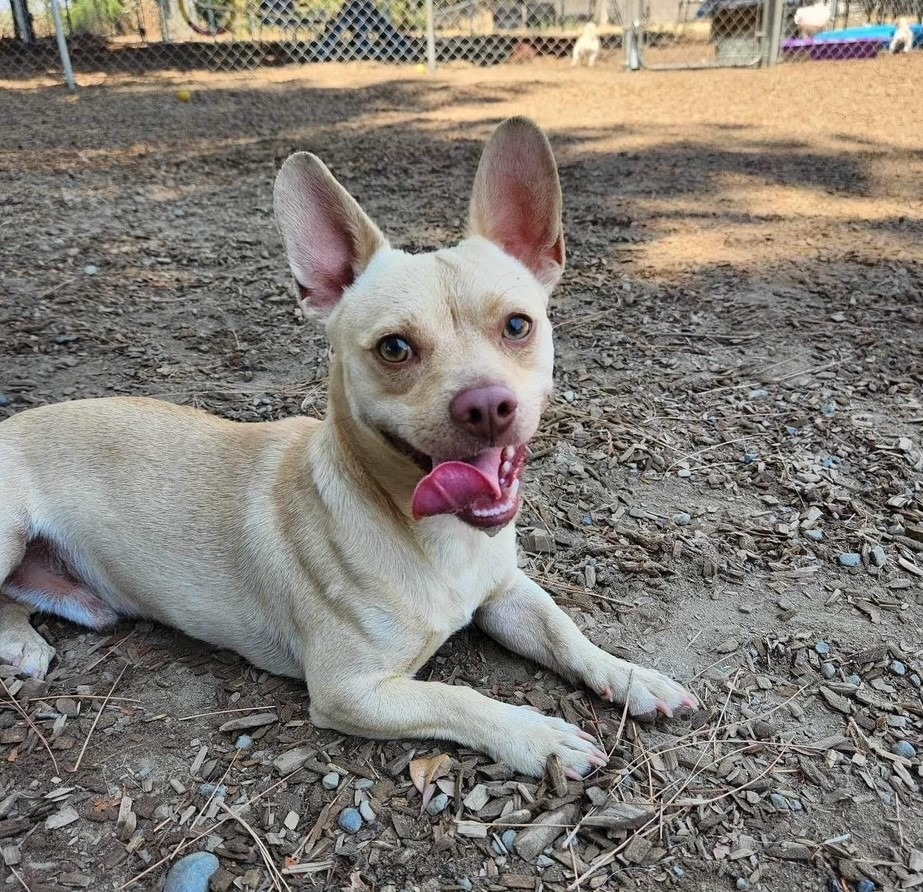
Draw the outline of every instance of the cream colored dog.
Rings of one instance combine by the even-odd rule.
[[[889,45],[889,52],[893,54],[901,50],[905,53],[909,53],[912,50],[914,42],[914,34],[911,28],[911,19],[908,17],[899,17],[894,35]]]
[[[600,40],[597,34],[597,25],[591,21],[586,23],[573,48],[572,55],[572,66],[576,66],[581,62],[586,61],[588,67],[592,67],[595,63],[599,54],[601,46]]]
[[[166,403],[133,398],[77,401],[29,410],[0,423],[0,657],[41,678],[54,653],[29,624],[30,611],[45,611],[99,630],[121,617],[147,617],[242,655],[268,672],[306,678],[314,724],[371,738],[446,738],[474,747],[522,772],[540,776],[550,753],[559,755],[570,777],[582,776],[607,760],[590,735],[558,718],[492,700],[466,687],[414,680],[414,675],[449,636],[472,620],[504,645],[629,708],[633,715],[668,714],[696,703],[692,696],[660,673],[621,661],[591,644],[544,591],[517,569],[514,527],[524,455],[552,388],[552,337],[545,304],[565,265],[560,190],[552,152],[540,129],[516,118],[496,130],[481,159],[471,202],[469,237],[453,248],[416,256],[391,248],[376,226],[315,156],[300,153],[288,158],[277,177],[274,206],[303,310],[325,322],[332,348],[327,419],[238,424]]]

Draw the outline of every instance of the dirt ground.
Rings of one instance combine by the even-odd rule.
[[[221,859],[212,889],[716,889],[831,890],[911,888],[923,884],[923,706],[920,689],[923,657],[923,136],[913,102],[923,78],[923,54],[907,58],[780,67],[774,70],[623,74],[611,65],[580,71],[555,63],[443,72],[430,80],[404,69],[320,66],[255,75],[99,80],[74,95],[43,84],[1,90],[0,418],[54,400],[122,394],[150,394],[249,422],[324,411],[325,351],[322,334],[298,320],[270,207],[274,170],[292,149],[317,151],[399,246],[422,251],[459,237],[482,139],[507,114],[528,114],[548,129],[561,164],[570,266],[552,304],[558,346],[557,393],[532,452],[521,524],[525,564],[599,645],[671,673],[698,693],[705,707],[689,719],[644,726],[466,629],[456,636],[422,673],[572,718],[597,732],[613,756],[609,767],[577,785],[515,777],[478,754],[441,742],[371,742],[313,729],[303,688],[149,623],[128,623],[103,636],[48,617],[38,623],[60,656],[45,684],[0,674],[0,844],[4,889],[160,889],[170,860],[207,848]],[[427,812],[410,780],[408,761],[445,753],[452,759]],[[376,816],[354,836],[335,825],[342,808],[365,801]]]

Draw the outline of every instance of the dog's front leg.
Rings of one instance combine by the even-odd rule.
[[[30,608],[14,601],[0,593],[0,663],[14,665],[21,673],[43,679],[56,652],[30,624]]]
[[[545,590],[518,571],[513,586],[489,599],[476,612],[475,621],[483,630],[511,650],[552,669],[574,682],[581,682],[605,699],[620,703],[628,702],[630,715],[649,717],[659,712],[671,716],[679,709],[697,706],[697,700],[678,684],[660,673],[619,659],[591,644]]]
[[[452,740],[483,752],[517,771],[535,776],[543,775],[548,757],[554,753],[560,757],[569,777],[576,779],[605,764],[607,757],[589,734],[557,717],[546,716],[526,706],[514,706],[493,700],[467,687],[420,681],[406,676],[351,676],[333,686],[322,683],[313,689],[309,678],[310,718],[317,726],[377,739],[404,738],[432,738]]]

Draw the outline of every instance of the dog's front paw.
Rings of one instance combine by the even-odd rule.
[[[516,771],[538,777],[544,775],[548,757],[554,753],[560,758],[566,775],[573,780],[578,780],[597,768],[604,766],[609,758],[591,735],[558,717],[544,715],[529,707],[510,707],[513,711],[508,726],[499,730],[504,738],[493,747],[495,757]]]
[[[12,628],[0,629],[0,664],[8,664],[18,669],[20,673],[40,679],[44,678],[51,662],[55,655],[55,650],[30,626],[25,625]]]
[[[656,670],[647,668],[618,659],[600,650],[590,661],[583,675],[584,682],[602,698],[614,703],[623,704],[627,701],[629,714],[633,717],[643,719],[655,718],[658,713],[671,717],[678,713],[698,706],[698,700],[679,684]]]

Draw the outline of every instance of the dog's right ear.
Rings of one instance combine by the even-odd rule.
[[[319,159],[311,153],[295,153],[287,159],[277,175],[274,190],[274,209],[290,267],[294,276],[300,304],[304,313],[326,319],[338,303],[346,289],[359,277],[378,250],[387,246],[387,241],[377,227]]]

